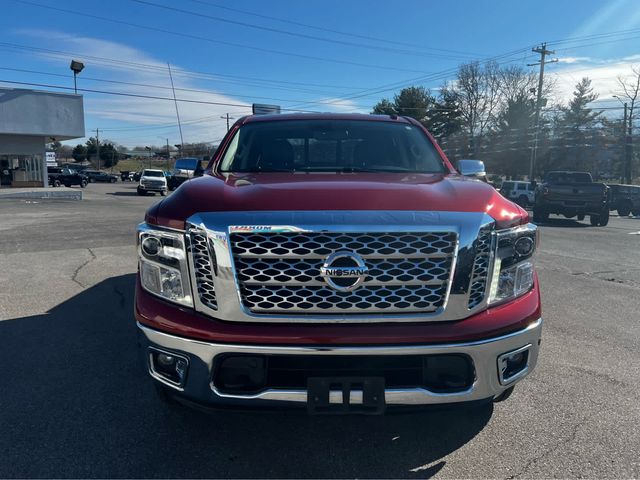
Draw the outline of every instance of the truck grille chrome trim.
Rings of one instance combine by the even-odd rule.
[[[473,309],[484,301],[488,284],[489,268],[491,263],[492,243],[492,226],[485,226],[480,231],[476,243],[476,253],[470,285],[468,307],[469,309]]]
[[[445,305],[458,240],[456,232],[366,232],[362,233],[322,232],[231,233],[231,245],[242,302],[253,313],[286,313],[293,314],[316,313],[407,313],[411,312],[434,313]],[[361,257],[369,270],[362,286],[351,291],[339,291],[327,285],[320,273],[324,260],[330,255],[339,250],[348,250]]]
[[[215,253],[209,246],[209,241],[206,232],[197,228],[191,228],[188,232],[189,241],[193,272],[195,279],[195,288],[199,302],[205,307],[215,310],[218,308],[216,293],[213,278],[215,271]]]

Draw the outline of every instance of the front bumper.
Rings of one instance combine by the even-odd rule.
[[[150,374],[154,379],[170,387],[178,394],[197,403],[214,406],[219,405],[233,405],[242,407],[261,406],[305,406],[307,401],[307,389],[266,389],[256,394],[229,394],[218,391],[212,382],[214,359],[221,354],[333,355],[362,355],[389,356],[459,354],[468,355],[472,360],[476,378],[468,389],[451,393],[440,393],[421,388],[385,388],[385,402],[387,406],[402,405],[423,405],[465,402],[495,398],[531,372],[536,366],[541,337],[542,319],[540,318],[523,329],[509,334],[473,342],[421,345],[391,346],[287,346],[241,345],[211,343],[172,335],[155,330],[138,323],[143,354]],[[183,386],[172,385],[155,372],[150,363],[149,348],[183,356],[188,359],[188,368]],[[526,366],[506,381],[502,380],[499,371],[499,358],[503,353],[512,352],[524,348],[528,351]]]
[[[142,191],[153,192],[166,192],[169,188],[165,185],[156,185],[152,186],[150,185],[146,185],[138,184],[138,189]]]

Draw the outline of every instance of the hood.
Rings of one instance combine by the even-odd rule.
[[[172,228],[183,229],[187,218],[196,213],[221,211],[344,210],[380,210],[486,212],[498,222],[498,227],[502,228],[528,222],[527,212],[502,196],[488,184],[458,175],[426,174],[371,173],[252,173],[244,174],[205,175],[185,182],[170,196],[147,211],[146,222]]]

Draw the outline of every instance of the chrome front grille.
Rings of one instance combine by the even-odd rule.
[[[476,243],[476,253],[471,280],[469,292],[468,308],[473,309],[483,301],[485,297],[487,286],[487,282],[489,275],[489,269],[491,257],[491,250],[492,230],[491,226],[481,228]]]
[[[208,238],[205,232],[199,229],[192,228],[188,232],[190,243],[190,250],[196,285],[196,293],[201,304],[211,309],[217,310],[218,307],[216,293],[213,279],[216,264],[213,249],[209,249]]]
[[[272,314],[284,313],[293,314],[388,313],[433,313],[445,306],[457,245],[457,234],[453,232],[368,233],[318,232],[247,233],[231,233],[231,247],[242,304],[253,313]],[[362,286],[350,292],[339,292],[328,286],[320,275],[320,267],[329,255],[340,250],[348,250],[361,256],[370,270]]]

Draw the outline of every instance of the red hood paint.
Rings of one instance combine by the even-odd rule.
[[[151,224],[184,230],[185,220],[192,215],[199,212],[232,211],[333,210],[403,210],[432,211],[486,212],[496,220],[500,229],[528,222],[528,215],[526,211],[503,197],[490,185],[458,175],[429,174],[361,173],[313,174],[307,173],[208,174],[186,182],[172,194],[147,212],[146,221]]]

